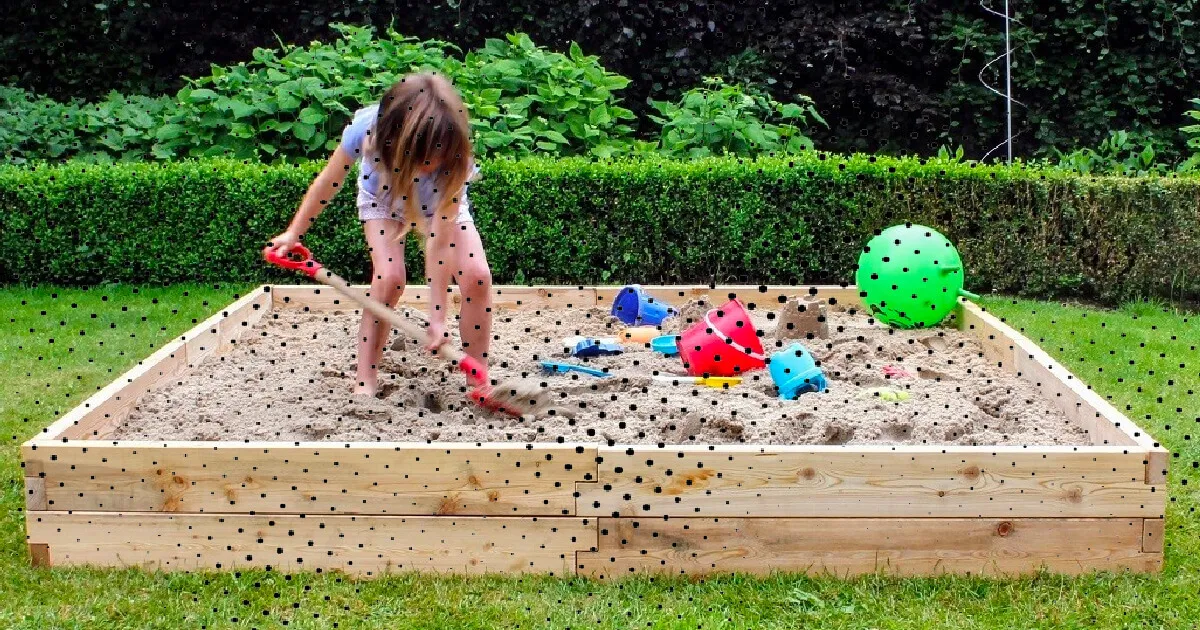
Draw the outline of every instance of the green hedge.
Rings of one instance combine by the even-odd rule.
[[[1015,168],[979,167],[951,162],[806,154],[794,159],[598,162],[583,159],[492,161],[483,165],[483,179],[471,188],[474,211],[498,283],[852,283],[857,252],[875,230],[907,220],[943,229],[963,252],[970,289],[1034,296],[1075,296],[1111,302],[1150,295],[1200,302],[1200,178],[1089,178]],[[301,280],[263,264],[258,253],[267,239],[285,227],[320,163],[280,166],[214,160],[155,165],[0,167],[0,282],[88,285],[107,282],[166,283],[189,280]],[[370,267],[350,191],[342,192],[323,215],[305,242],[327,266],[356,281],[366,279]],[[410,277],[423,278],[418,247],[409,247]]]

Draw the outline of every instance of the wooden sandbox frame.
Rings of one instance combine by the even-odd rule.
[[[722,572],[767,572],[1012,575],[1044,570],[1071,574],[1097,570],[1159,571],[1162,565],[1167,451],[1028,339],[970,302],[960,302],[955,325],[979,340],[986,358],[1033,384],[1088,435],[1090,446],[673,446],[534,443],[158,442],[107,439],[143,393],[173,381],[205,359],[218,359],[263,317],[276,309],[354,310],[327,287],[262,286],[165,346],[23,445],[29,552],[35,565],[139,566],[165,570],[227,569],[334,570],[370,576],[395,571],[541,573],[607,578],[645,572],[693,575]],[[646,288],[658,298],[677,303],[706,293],[715,302],[729,296],[776,309],[782,296],[809,295],[847,305],[861,304],[856,287],[667,286]],[[524,308],[609,306],[620,287],[495,287],[495,306]],[[429,289],[410,286],[402,303],[424,304]]]

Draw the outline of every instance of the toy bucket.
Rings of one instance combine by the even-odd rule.
[[[740,302],[736,298],[719,308],[708,311],[703,320],[694,324],[683,333],[676,343],[685,367],[691,376],[739,376],[747,372],[763,368],[766,364],[762,346],[750,317]]]
[[[651,340],[650,344],[653,351],[660,353],[666,356],[674,356],[678,354],[677,336],[673,335],[658,336]]]
[[[827,383],[822,370],[816,365],[814,357],[802,343],[794,343],[786,348],[771,355],[769,363],[769,370],[773,380],[778,388],[781,399],[792,400],[806,392],[824,392],[827,388]]]
[[[640,285],[630,285],[623,288],[614,299],[611,314],[627,324],[657,326],[666,318],[675,314],[675,310],[668,305],[647,294]]]

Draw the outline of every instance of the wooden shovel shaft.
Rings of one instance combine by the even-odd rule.
[[[406,335],[417,340],[423,345],[428,345],[429,340],[428,336],[422,328],[407,319],[399,313],[377,300],[352,287],[343,278],[323,268],[314,277],[320,282],[335,289],[358,303],[366,310],[383,320],[388,322]],[[461,361],[463,353],[449,343],[438,348],[438,354],[450,361]]]

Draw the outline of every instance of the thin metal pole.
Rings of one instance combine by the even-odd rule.
[[[1010,21],[1009,4],[1008,0],[1005,0],[1005,23],[1006,89],[1007,117],[1007,152],[1008,164],[1011,165],[1013,152],[1012,141],[1012,101],[1011,68]]]
[[[1008,164],[1012,163],[1013,146],[1012,141],[1014,137],[1012,131],[1012,107],[1014,103],[1028,109],[1027,105],[1014,99],[1012,93],[1011,70],[1011,35],[1010,22],[1015,22],[1009,14],[1009,0],[1004,1],[1004,13],[992,9],[986,4],[989,0],[980,0],[980,6],[989,13],[1005,19],[1005,52],[987,62],[980,70],[977,76],[982,86],[991,92],[1005,99],[1006,105],[1006,141],[997,144],[987,151],[980,160],[985,163],[990,155],[1002,147],[1007,147],[1007,154]],[[1002,59],[1006,61],[1006,89],[1003,93],[988,83],[984,76],[992,65]]]

